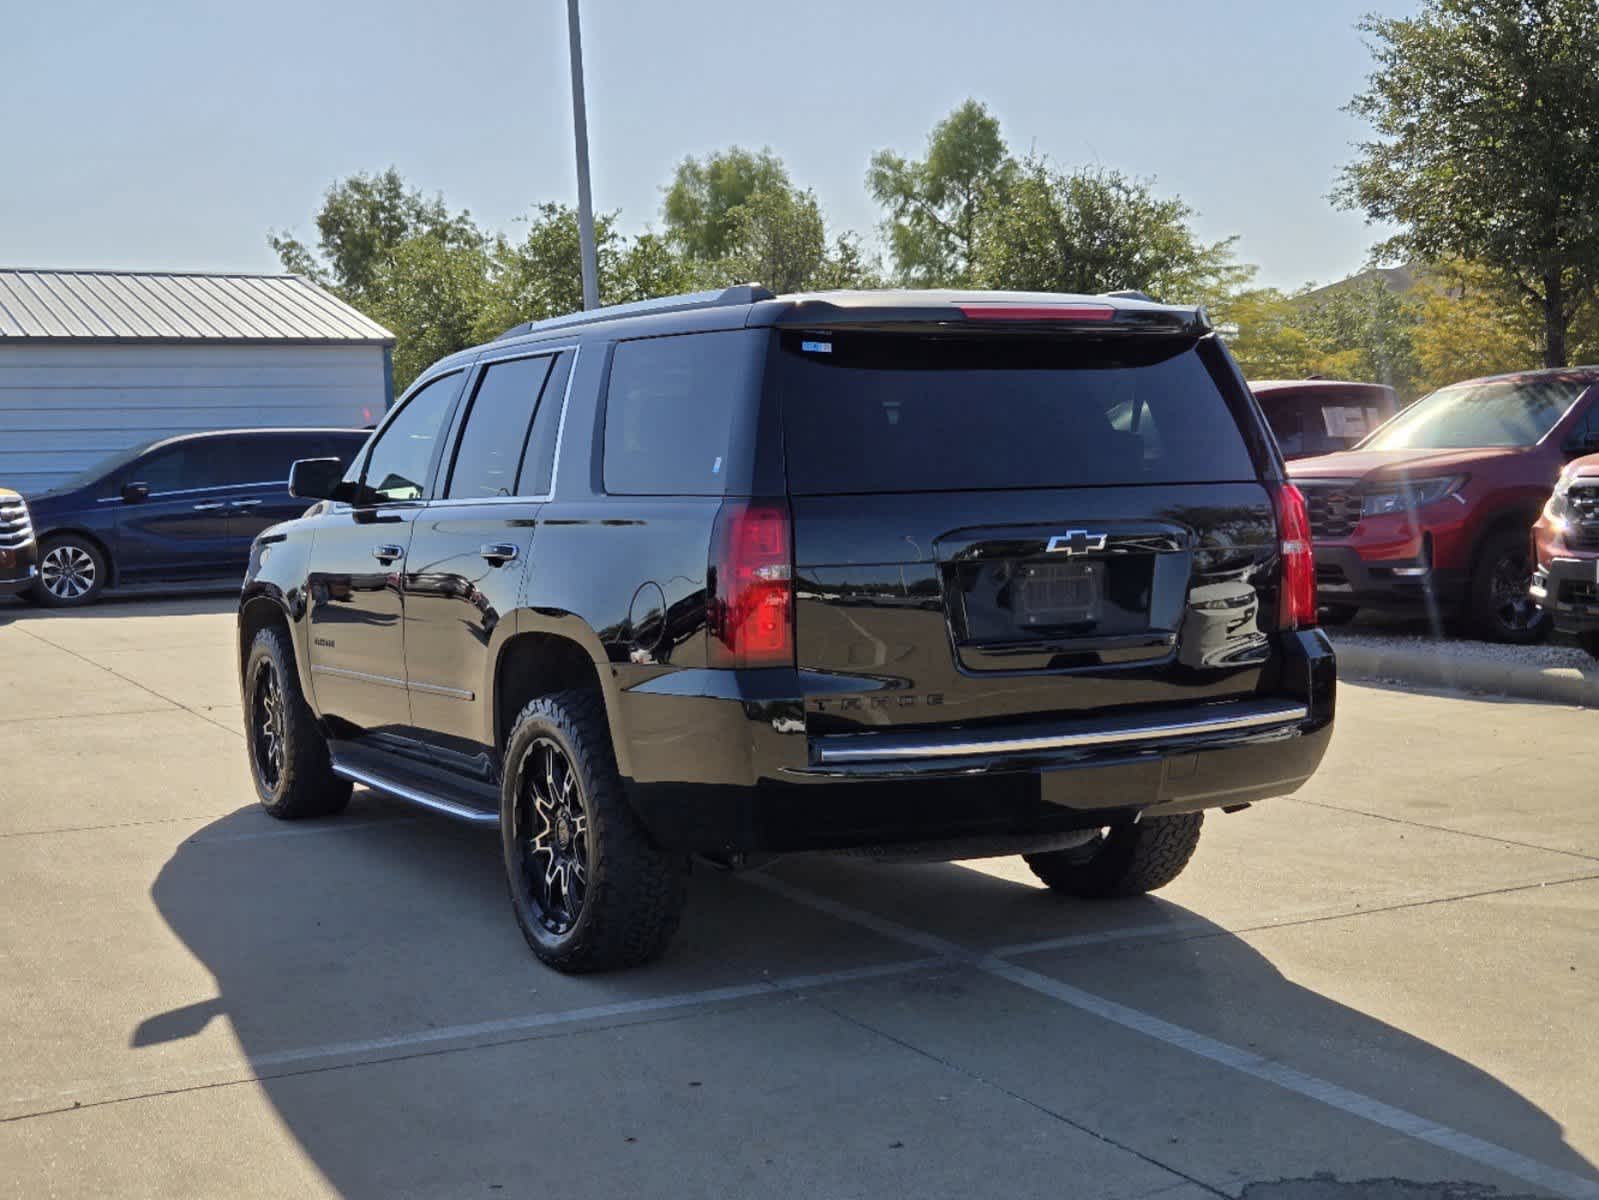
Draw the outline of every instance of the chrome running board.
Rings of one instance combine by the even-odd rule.
[[[332,764],[332,770],[336,775],[429,810],[469,823],[488,826],[499,826],[498,814],[455,802],[420,790],[408,784],[401,783],[366,769],[356,768],[336,760]]]

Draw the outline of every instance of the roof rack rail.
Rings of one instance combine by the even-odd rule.
[[[532,332],[572,327],[631,317],[735,305],[746,305],[775,298],[775,294],[760,284],[746,283],[722,289],[670,296],[589,310],[534,322],[527,322],[511,327],[499,336],[496,341],[525,335]]]
[[[1134,300],[1152,303],[1157,303],[1147,294],[1138,290],[1127,289],[1101,293],[1105,298]]]

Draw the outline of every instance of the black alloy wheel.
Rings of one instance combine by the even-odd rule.
[[[261,789],[267,793],[275,793],[283,777],[287,756],[286,726],[284,693],[275,664],[268,657],[257,661],[251,696],[250,731],[251,758]]]
[[[1542,640],[1550,628],[1549,618],[1534,602],[1529,592],[1534,566],[1527,535],[1518,529],[1507,529],[1492,536],[1480,552],[1471,580],[1469,603],[1472,630],[1477,636],[1486,640],[1512,644],[1528,644]]]
[[[590,874],[589,822],[581,781],[564,751],[551,738],[539,737],[528,745],[517,767],[514,839],[520,850],[520,893],[529,910],[527,914],[549,933],[558,937],[570,933],[581,917]]]
[[[1502,555],[1494,564],[1490,584],[1495,619],[1505,632],[1513,634],[1531,630],[1541,619],[1541,612],[1530,596],[1529,589],[1533,572],[1530,555],[1523,553]]]

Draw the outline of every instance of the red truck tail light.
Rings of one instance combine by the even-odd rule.
[[[733,668],[794,665],[792,524],[787,504],[783,501],[729,500],[721,506],[715,523],[708,577],[708,662],[710,666]]]
[[[1274,496],[1282,565],[1278,627],[1287,630],[1310,628],[1317,624],[1316,584],[1311,533],[1305,499],[1297,487],[1282,483],[1274,489]]]

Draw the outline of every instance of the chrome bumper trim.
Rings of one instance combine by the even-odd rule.
[[[1118,727],[1106,725],[1022,736],[981,738],[931,734],[863,734],[840,735],[815,743],[815,760],[820,764],[901,761],[1034,753],[1068,749],[1089,749],[1135,743],[1156,743],[1198,736],[1290,725],[1308,719],[1309,711],[1303,703],[1283,702],[1212,717]]]

